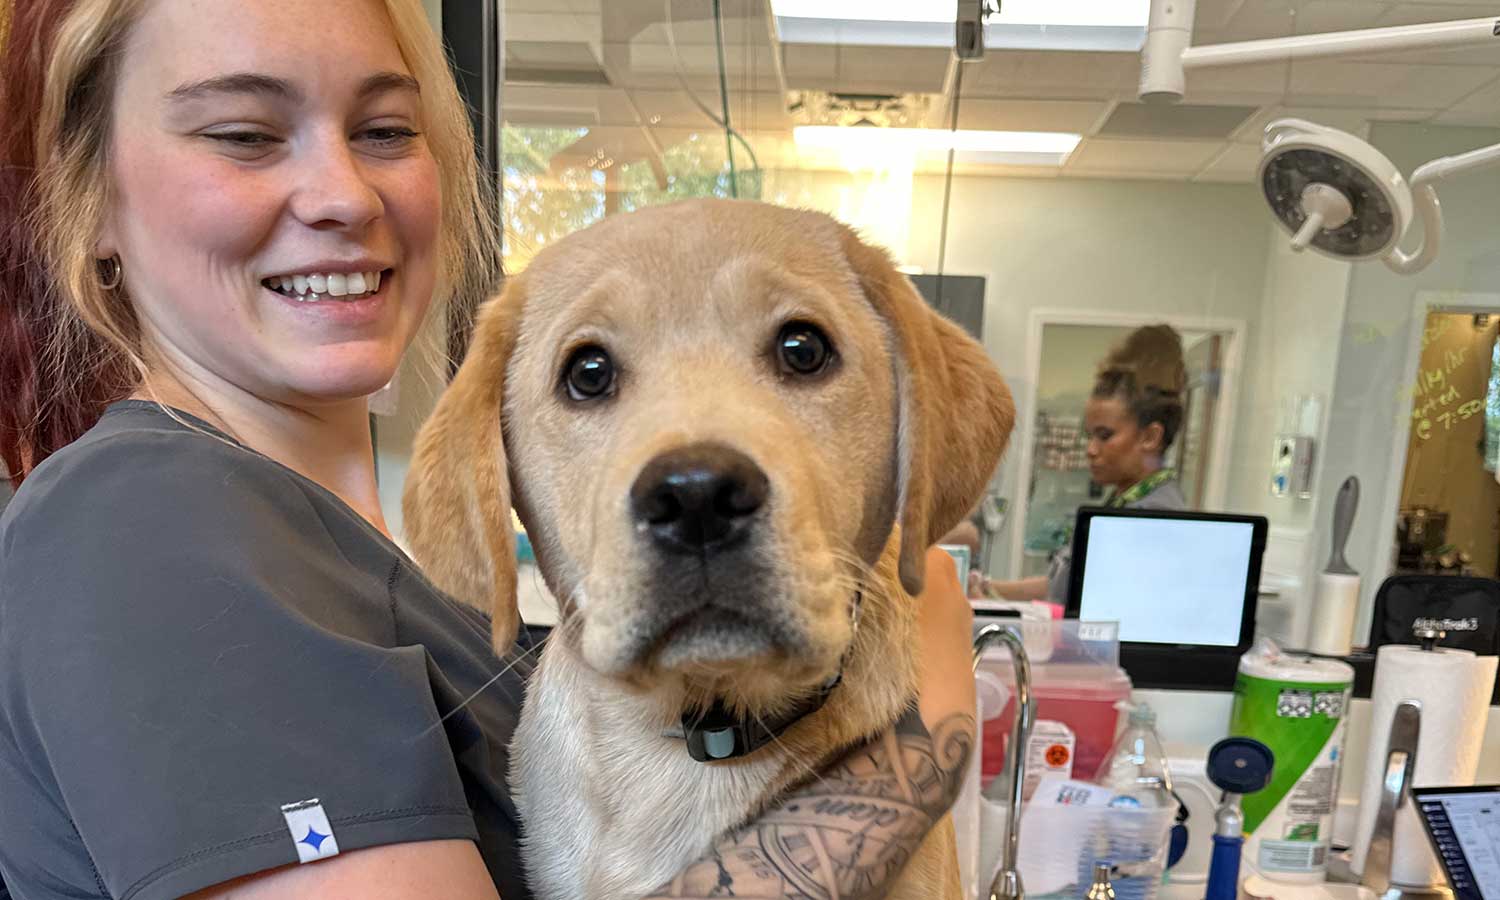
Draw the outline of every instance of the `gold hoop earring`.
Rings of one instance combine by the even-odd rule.
[[[98,274],[100,285],[104,290],[113,290],[120,286],[123,279],[123,266],[118,256],[114,255],[106,259],[97,260]]]

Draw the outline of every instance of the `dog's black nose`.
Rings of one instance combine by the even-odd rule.
[[[696,554],[723,549],[745,538],[756,513],[765,504],[770,488],[765,472],[744,453],[719,444],[697,444],[666,452],[647,463],[631,488],[632,511],[636,521],[647,528],[658,545],[670,551]]]

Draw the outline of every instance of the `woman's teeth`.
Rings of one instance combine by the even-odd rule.
[[[303,302],[319,301],[333,298],[354,299],[379,291],[382,271],[346,273],[311,273],[267,278],[261,283],[268,288]]]

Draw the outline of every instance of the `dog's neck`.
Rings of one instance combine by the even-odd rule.
[[[686,759],[691,753],[682,741],[692,738],[684,722],[686,712],[696,720],[705,708],[723,707],[729,710],[719,726],[741,727],[734,749],[748,746],[743,737],[756,735],[755,747],[728,757],[758,757],[770,752],[769,743],[805,760],[807,750],[818,756],[831,745],[844,749],[871,737],[870,727],[887,727],[915,698],[917,681],[914,648],[913,600],[901,588],[897,572],[898,543],[894,534],[851,610],[856,612],[856,629],[835,678],[784,705],[752,709],[723,697],[704,693],[675,678],[651,688],[618,686],[611,692],[606,678],[596,686],[616,695],[605,717],[622,726],[620,714],[633,707],[642,727],[673,740],[676,752]],[[584,665],[575,648],[569,648],[570,665]],[[715,722],[705,720],[703,732],[716,731]],[[634,697],[636,702],[622,703],[626,696]],[[706,745],[710,735],[699,735]]]
[[[798,722],[822,709],[841,682],[848,657],[848,652],[839,661],[838,670],[806,697],[782,712],[770,715],[758,715],[748,711],[737,713],[721,699],[715,699],[706,709],[690,708],[682,712],[681,732],[669,731],[666,736],[683,738],[689,756],[700,762],[718,762],[745,757],[778,739],[781,735]],[[857,637],[864,592],[857,589],[850,603],[851,641]]]

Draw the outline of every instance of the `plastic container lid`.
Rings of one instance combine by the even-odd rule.
[[[1353,667],[1343,661],[1286,653],[1271,639],[1262,636],[1251,650],[1241,657],[1238,670],[1246,675],[1267,680],[1333,685],[1353,683],[1355,674]]]

